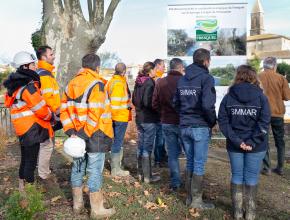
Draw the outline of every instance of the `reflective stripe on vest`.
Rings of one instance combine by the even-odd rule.
[[[114,110],[127,109],[129,107],[128,104],[124,104],[126,105],[122,105],[114,106],[116,105],[111,105],[111,108]]]
[[[46,103],[43,99],[42,101],[38,103],[38,104],[31,108],[32,111],[34,112],[40,109],[47,104]]]
[[[27,105],[27,103],[19,100],[18,102],[17,100],[17,103],[12,105],[12,108],[21,108]]]
[[[22,113],[11,114],[11,119],[19,119],[20,118],[34,115],[34,113],[32,111],[28,110],[29,111],[20,112]]]
[[[54,90],[51,88],[48,88],[41,90],[41,93],[44,94],[48,93],[59,94],[59,91],[58,90]]]

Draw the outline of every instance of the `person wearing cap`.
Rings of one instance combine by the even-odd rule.
[[[5,106],[10,108],[11,112],[11,120],[20,143],[21,151],[21,159],[19,171],[19,190],[22,191],[25,183],[34,183],[34,173],[37,163],[38,154],[41,143],[53,136],[53,131],[50,124],[50,120],[52,120],[52,113],[41,95],[40,89],[41,85],[39,75],[35,72],[36,68],[36,59],[34,55],[23,51],[18,53],[14,57],[14,63],[17,70],[9,75],[8,79],[4,81],[4,86],[7,90],[5,97]]]

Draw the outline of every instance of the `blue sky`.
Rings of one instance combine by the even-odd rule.
[[[115,13],[115,15],[107,35],[107,39],[99,51],[107,51],[116,52],[123,61],[127,63],[142,63],[147,60],[152,60],[157,57],[165,58],[166,54],[166,4],[206,2],[202,0],[122,0]],[[23,1],[15,0],[8,1],[1,1],[0,6],[0,26],[1,30],[0,39],[0,57],[10,59],[17,51],[22,50],[33,51],[30,45],[30,34],[40,27],[42,5],[40,0],[27,0]],[[265,13],[265,24],[266,32],[280,34],[290,36],[290,0],[261,0]],[[249,14],[255,0],[248,0]],[[213,2],[226,2],[222,0],[206,0]],[[230,2],[243,2],[246,0],[233,0]],[[85,4],[86,0],[80,0]]]

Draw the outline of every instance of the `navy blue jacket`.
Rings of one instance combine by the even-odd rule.
[[[180,118],[180,127],[208,127],[212,128],[216,123],[216,114],[215,107],[216,97],[216,93],[214,85],[214,79],[209,73],[208,69],[202,66],[196,64],[192,64],[187,67],[185,71],[185,75],[181,77],[177,85],[176,93],[173,100],[173,105],[175,109],[179,114]]]
[[[267,138],[271,116],[270,109],[267,97],[264,95],[262,89],[249,83],[243,83],[234,85],[230,88],[228,94],[223,99],[220,106],[218,118],[219,127],[224,135],[227,139],[227,150],[235,152],[246,152],[240,148],[241,143],[243,142],[248,145],[252,146],[253,150],[248,152],[259,152],[266,151],[268,147]]]

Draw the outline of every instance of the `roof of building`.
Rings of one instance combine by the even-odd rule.
[[[290,59],[290,50],[284,50],[280,51],[273,51],[261,52],[257,52],[256,55],[261,59],[263,59],[267,57],[276,57],[278,59]]]
[[[257,35],[249,36],[247,37],[247,41],[251,41],[264,40],[270,39],[283,38],[290,40],[290,38],[282,35],[272,34],[260,34],[262,35]]]
[[[264,11],[261,3],[260,0],[256,0],[256,1],[252,10],[252,13],[264,13]]]

